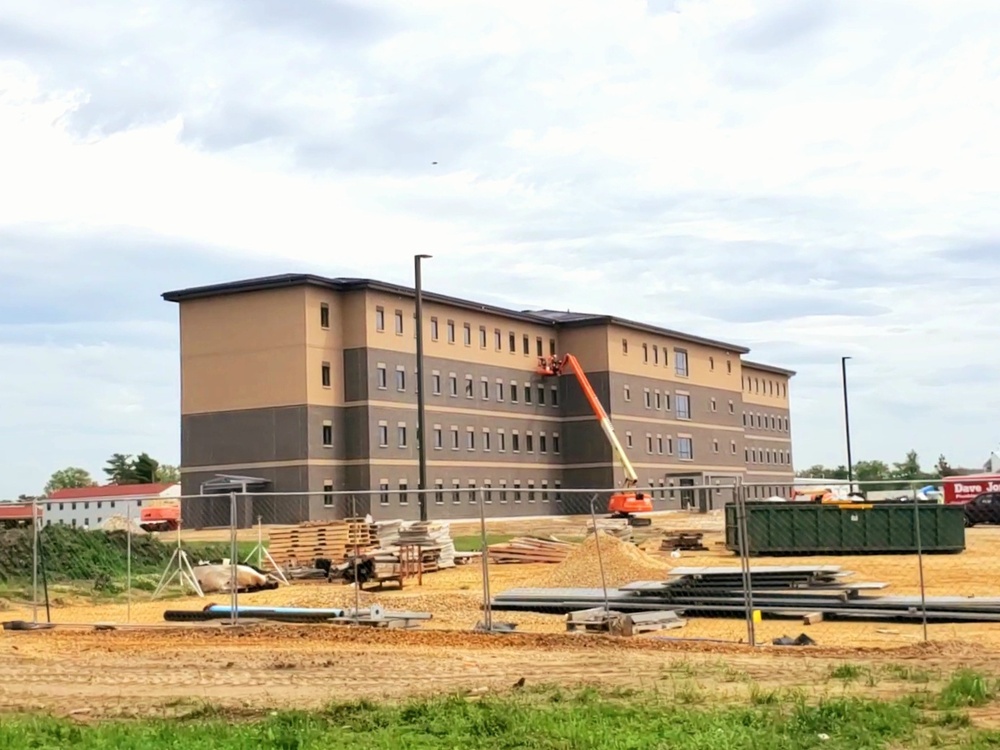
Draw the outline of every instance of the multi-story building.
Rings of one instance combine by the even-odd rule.
[[[428,486],[435,490],[429,517],[468,517],[476,488],[487,489],[491,514],[515,516],[558,512],[562,494],[573,488],[611,488],[621,483],[623,475],[573,376],[546,379],[534,374],[540,356],[573,353],[607,409],[644,485],[659,488],[729,482],[736,477],[783,482],[793,478],[789,434],[788,383],[793,371],[743,361],[744,347],[608,316],[542,311],[520,312],[425,292],[423,309]],[[416,516],[417,430],[415,290],[371,280],[285,275],[168,292],[163,297],[180,305],[182,484],[184,495],[194,494],[219,475],[243,475],[258,490],[317,493],[307,502],[287,502],[285,520],[342,513],[332,492],[373,490],[372,515]]]

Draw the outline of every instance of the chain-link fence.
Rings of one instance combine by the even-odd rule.
[[[236,623],[250,620],[329,621],[440,628],[535,631],[614,630],[627,618],[630,632],[651,632],[657,637],[766,643],[803,634],[823,645],[886,645],[917,641],[991,638],[1000,619],[1000,581],[993,551],[1000,524],[1000,498],[986,495],[966,504],[949,505],[919,482],[797,482],[693,484],[586,490],[519,482],[411,489],[402,484],[366,492],[238,493],[161,499],[92,498],[78,504],[36,501],[34,526],[4,531],[11,619],[68,624]]]

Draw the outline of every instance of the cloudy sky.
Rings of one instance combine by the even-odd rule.
[[[954,464],[979,465],[1000,442],[993,329],[1000,316],[1000,252],[997,205],[1000,166],[1000,2],[905,0],[545,0],[295,0],[145,0],[135,3],[0,0],[0,452],[0,497],[39,491],[54,468],[78,464],[97,474],[109,453],[147,451],[167,463],[179,459],[176,308],[158,298],[164,290],[287,270],[410,281],[412,253],[431,252],[424,279],[428,289],[523,308],[545,305],[621,315],[748,344],[754,358],[798,370],[792,392],[796,465],[844,462],[839,357],[849,354],[855,456],[897,460],[912,446],[930,465],[942,451]]]

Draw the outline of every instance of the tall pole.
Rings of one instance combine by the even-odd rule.
[[[841,357],[842,371],[842,381],[844,408],[845,426],[845,434],[847,454],[849,488],[849,492],[853,492],[853,467],[851,449],[851,441],[849,415],[848,396],[846,362],[852,357],[846,356]]]
[[[418,459],[418,498],[420,521],[427,521],[427,507],[426,498],[427,478],[425,428],[425,387],[423,367],[423,322],[421,261],[432,256],[424,254],[419,254],[414,257],[415,300],[416,312],[416,355],[418,414],[417,437]]]

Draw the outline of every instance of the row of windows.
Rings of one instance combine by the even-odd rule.
[[[651,455],[655,453],[661,455],[675,455],[675,439],[669,435],[665,437],[659,434],[646,433],[646,453]],[[676,454],[679,460],[694,460],[693,439],[688,436],[681,436],[676,439]],[[625,434],[625,442],[626,448],[632,448],[634,444],[633,434],[627,430]],[[717,453],[718,441],[715,441]]]
[[[72,510],[77,510],[78,502],[67,503],[63,502],[56,503],[48,501],[45,505],[45,511],[52,511],[57,504],[59,512],[65,510],[65,505],[69,504]],[[81,503],[84,510],[90,510],[91,501],[85,501]],[[122,501],[127,503],[132,502],[138,507],[142,507],[142,500],[135,501]],[[94,501],[96,508],[101,509],[105,501]],[[107,501],[110,508],[116,508],[116,500]]]
[[[527,480],[523,485],[521,480],[514,480],[508,488],[507,480],[501,479],[495,487],[490,479],[485,479],[480,486],[471,478],[463,488],[461,481],[457,479],[452,480],[451,486],[446,489],[443,479],[435,479],[433,490],[434,504],[443,505],[447,500],[457,505],[465,500],[471,504],[478,503],[481,494],[484,503],[521,503],[525,500],[529,503],[537,503],[562,502],[561,480],[554,480],[551,486],[548,480],[541,480],[537,486],[535,480]],[[407,479],[399,479],[395,488],[391,488],[388,480],[382,480],[379,484],[379,505],[389,505],[391,494],[395,494],[399,505],[408,506],[411,499],[411,492]],[[334,504],[333,480],[325,480],[324,485],[324,505],[331,508]],[[412,492],[413,499],[417,500],[417,492]]]
[[[786,416],[780,416],[765,414],[743,412],[743,427],[755,427],[762,430],[778,431],[787,433],[789,430],[789,418]]]
[[[768,449],[758,448],[745,448],[745,461],[749,464],[751,463],[756,464],[761,463],[772,464],[791,465],[791,452],[787,450]]]
[[[779,381],[753,376],[745,375],[743,378],[743,392],[767,395],[783,398],[787,398],[787,382]]]
[[[444,377],[440,371],[431,371],[431,395],[440,396],[445,394],[443,388],[446,384],[448,397],[458,398],[461,394],[468,399],[475,399],[478,394],[479,400],[516,403],[559,406],[559,389],[554,385],[547,387],[543,384],[519,383],[513,380],[508,383],[497,377],[492,384],[487,376],[481,376],[477,385],[473,375],[466,374],[460,385],[459,376],[454,372],[449,373]],[[407,392],[407,372],[404,366],[400,365],[395,368],[394,379],[394,387],[399,392]],[[388,368],[384,363],[378,363],[376,367],[376,387],[380,390],[388,390]],[[415,390],[420,387],[415,378]]]
[[[669,348],[642,342],[641,346],[643,363],[658,366],[662,363],[664,367],[669,367]],[[690,373],[688,352],[684,349],[675,347],[673,360],[675,374],[682,377],[688,377]],[[716,364],[714,356],[708,356],[708,370],[714,373]],[[629,349],[628,338],[622,338],[622,353],[627,356]],[[727,358],[725,363],[727,373],[731,375],[733,367],[732,361]]]
[[[82,526],[85,528],[89,528],[89,518],[82,518]],[[70,526],[74,528],[77,527],[77,521],[75,518],[70,520]],[[46,519],[45,524],[46,527],[51,526],[53,523],[52,519]],[[58,525],[66,525],[66,521],[60,519],[55,522]],[[100,526],[103,520],[103,517],[96,517],[97,525]]]
[[[519,430],[511,430],[509,435],[503,427],[493,430],[484,426],[477,434],[476,428],[469,426],[462,432],[458,426],[453,425],[449,427],[447,441],[442,425],[436,424],[432,426],[430,446],[436,450],[450,449],[474,451],[480,449],[487,452],[495,449],[499,452],[506,452],[509,444],[510,452],[519,453],[522,449],[528,453],[543,453],[561,454],[561,443],[559,433],[553,433],[526,431],[522,436]],[[398,422],[395,431],[396,447],[404,449],[409,447],[409,436],[408,427],[405,422]],[[377,440],[380,448],[388,448],[390,443],[390,431],[388,422],[380,420],[377,430]]]

